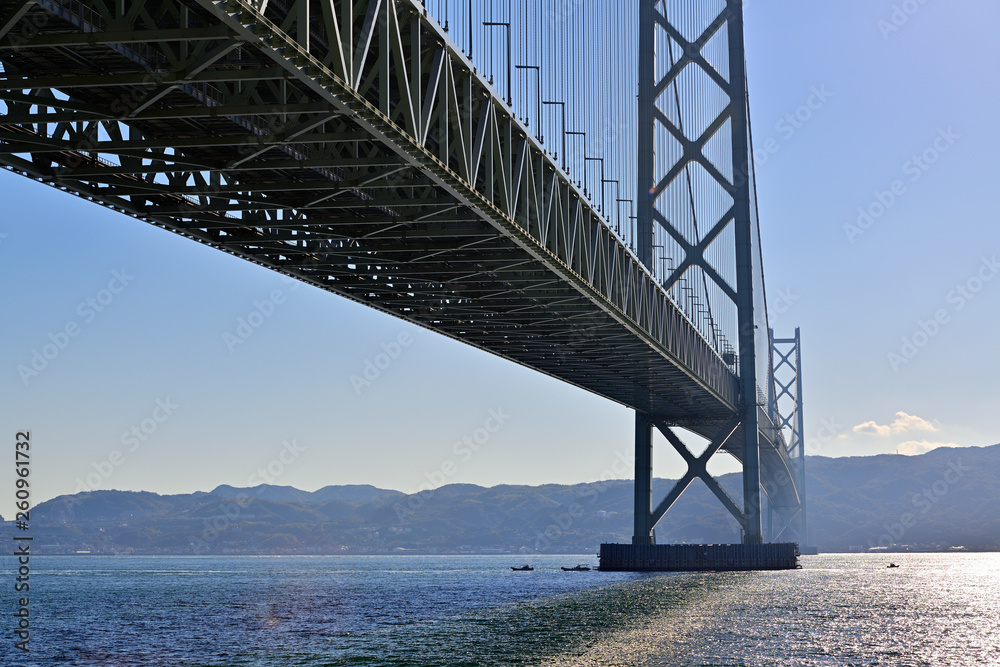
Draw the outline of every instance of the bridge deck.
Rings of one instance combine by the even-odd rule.
[[[23,21],[42,26],[25,39],[14,29],[0,44],[4,72],[0,84],[8,110],[0,125],[0,160],[9,168],[507,358],[629,406],[702,431],[733,414],[736,379],[528,134],[516,138],[496,136],[492,146],[482,127],[477,141],[481,164],[471,180],[447,165],[462,161],[463,145],[441,135],[464,130],[460,121],[440,132],[444,119],[428,130],[423,146],[391,120],[401,100],[395,90],[384,114],[350,86],[338,96],[325,95],[300,77],[319,82],[323,71],[307,62],[276,29],[259,37],[243,33],[233,4],[164,3],[154,25],[111,30],[123,17],[105,16],[80,4],[43,0],[28,11]],[[487,125],[500,122],[502,101],[493,99],[465,110]],[[483,83],[471,72],[452,71],[450,82],[473,90]],[[519,192],[498,193],[490,177],[493,170],[509,172],[504,185]],[[188,28],[173,27],[169,15],[184,11]],[[374,101],[384,97],[381,80],[367,85]],[[433,44],[427,59],[441,58],[439,44]],[[640,302],[638,316],[629,317],[630,301]],[[464,56],[448,52],[457,71]],[[507,115],[508,133],[518,123]]]
[[[0,99],[7,108],[0,119],[0,164],[14,171],[459,340],[709,437],[736,414],[737,380],[733,372],[437,24],[414,1],[319,3],[274,0],[256,5],[240,0],[153,0],[142,3],[0,0]],[[762,460],[764,468],[787,469],[787,455],[774,438]],[[736,439],[726,449],[743,458]],[[310,6],[323,11],[310,19]]]

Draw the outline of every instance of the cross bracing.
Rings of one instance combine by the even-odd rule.
[[[799,493],[798,501],[783,506],[780,499],[775,498],[769,505],[769,519],[773,519],[772,515],[778,515],[780,525],[773,527],[773,521],[769,520],[771,539],[785,539],[794,538],[801,543],[808,544],[807,504],[805,497],[805,458],[806,452],[804,435],[801,360],[801,343],[800,330],[796,329],[794,338],[779,339],[771,332],[772,349],[771,353],[772,375],[772,403],[775,407],[776,420],[783,435],[796,487]]]

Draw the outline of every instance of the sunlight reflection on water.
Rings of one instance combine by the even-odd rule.
[[[653,612],[636,627],[608,635],[578,654],[566,654],[543,664],[556,665],[938,665],[1000,665],[1000,554],[896,554],[891,558],[902,567],[887,571],[887,556],[835,555],[803,558],[804,569],[796,572],[702,575],[718,583],[704,599],[688,598],[683,609],[675,609],[666,601],[662,612]],[[663,599],[668,600],[669,581],[649,582],[649,586],[662,587]]]
[[[511,573],[507,557],[334,557],[330,558],[164,557],[44,557],[32,571],[32,656],[41,664],[106,665],[412,665],[427,666],[550,665],[554,667],[668,665],[1000,665],[1000,554],[895,554],[899,569],[886,570],[887,555],[828,555],[803,558],[804,569],[784,572],[639,574],[619,573],[563,573],[558,566],[582,561],[581,557],[534,556],[535,573]]]

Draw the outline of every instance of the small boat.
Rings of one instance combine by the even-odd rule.
[[[524,565],[519,567],[515,567],[513,566],[512,565],[511,570],[516,571],[533,571],[534,569],[531,565],[527,564]]]
[[[590,571],[591,569],[589,565],[583,564],[579,564],[571,568],[563,567],[560,568],[564,571],[570,572],[571,571]]]
[[[901,567],[899,565],[894,563],[890,563],[887,567],[888,569]]]

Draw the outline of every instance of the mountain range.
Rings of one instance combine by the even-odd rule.
[[[40,504],[30,512],[36,553],[319,553],[590,553],[602,542],[629,542],[632,534],[632,480],[613,480],[581,484],[529,486],[453,484],[411,495],[367,485],[329,486],[310,492],[287,486],[262,485],[247,489],[223,485],[209,492],[171,495],[109,490],[62,496]],[[980,448],[940,448],[919,456],[886,455],[842,458],[808,457],[806,464],[810,542],[824,551],[866,550],[871,548],[1000,550],[1000,445]],[[739,526],[702,483],[696,481],[657,526],[657,542],[721,543],[739,541]],[[740,473],[720,476],[720,484],[736,499],[742,498]],[[665,496],[673,480],[654,480],[654,499]],[[15,530],[7,521],[4,532]]]

